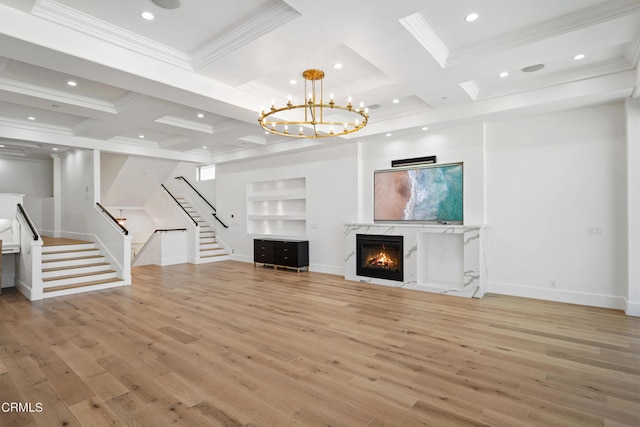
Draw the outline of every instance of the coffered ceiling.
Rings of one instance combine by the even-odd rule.
[[[108,152],[141,155],[205,163],[218,163],[290,151],[436,130],[447,127],[614,101],[638,95],[638,59],[640,55],[640,0],[398,0],[326,0],[321,2],[295,0],[0,0],[0,156],[43,156],[72,147],[97,148]],[[303,70],[317,67],[325,71],[324,92],[335,94],[336,103],[346,103],[347,96],[369,107],[370,121],[365,129],[348,137],[317,140],[286,138],[264,133],[256,121],[261,106],[286,103],[287,97],[304,98]],[[145,10],[155,16],[150,22],[140,16]],[[474,22],[464,20],[472,11],[479,15]]]

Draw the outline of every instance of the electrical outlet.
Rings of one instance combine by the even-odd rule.
[[[550,280],[549,283],[550,288],[555,288],[557,287],[557,283],[556,280]]]

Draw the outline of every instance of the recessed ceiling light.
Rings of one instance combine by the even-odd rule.
[[[52,151],[58,151],[58,148],[54,147],[53,149],[52,147]]]
[[[501,72],[499,75],[499,77],[504,78],[510,75],[509,74],[509,73],[505,71],[506,72]]]
[[[33,121],[36,120],[35,117],[31,116],[29,116],[28,119],[29,120]]]
[[[1,144],[0,143],[0,148],[5,148],[5,145]]]
[[[76,87],[77,86],[77,82],[72,80],[68,80],[70,81],[67,81],[67,85],[72,87]]]
[[[422,128],[423,131],[425,131],[429,129],[429,128],[425,126],[425,127]]]
[[[198,113],[197,116],[199,118],[204,118],[204,114],[202,113]]]
[[[204,146],[201,148],[206,149],[207,149],[207,146]]]
[[[341,63],[335,63],[334,65],[334,69],[341,69],[343,68],[343,64]]]
[[[139,134],[139,138],[141,139],[144,139],[145,137],[145,136],[141,134],[140,136]]]
[[[297,84],[297,80],[293,79],[292,78],[289,82],[290,85],[295,85]]]
[[[395,104],[399,103],[401,101],[398,99],[393,99],[392,103],[393,102]]]
[[[476,21],[477,20],[479,16],[477,13],[474,12],[469,14],[465,17],[465,21],[470,22]]]
[[[150,12],[146,11],[141,13],[141,17],[146,20],[150,21],[154,19],[154,15]]]
[[[585,58],[585,55],[583,54],[578,54],[574,56],[574,60],[580,60]]]
[[[393,135],[391,133],[387,133],[386,136],[389,137]]]

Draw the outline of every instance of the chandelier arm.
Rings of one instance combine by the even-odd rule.
[[[286,106],[277,109],[274,102],[268,110],[260,112],[258,120],[261,127],[269,133],[287,137],[306,138],[324,138],[347,135],[359,131],[367,125],[369,117],[366,108],[354,108],[350,98],[347,105],[336,105],[332,96],[327,104],[324,103],[323,92],[323,85],[324,71],[311,69],[302,73],[305,80],[305,94],[304,103],[299,105],[293,105],[290,96]],[[282,117],[289,117],[291,110],[303,110],[302,120],[286,120],[276,118],[280,113],[284,113]],[[346,111],[348,117],[342,114],[334,114],[335,117],[343,120],[324,120],[325,107],[328,111],[341,110]],[[288,127],[295,125],[301,126],[300,131],[290,133]],[[313,133],[304,134],[302,126],[312,129]],[[319,99],[316,87],[316,83],[319,79],[320,86]],[[308,83],[312,87],[307,96]]]

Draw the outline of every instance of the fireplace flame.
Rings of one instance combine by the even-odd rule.
[[[395,260],[388,256],[384,249],[387,249],[383,246],[381,252],[374,256],[370,258],[367,262],[368,266],[376,268],[392,269],[396,268],[395,264],[396,264]]]

